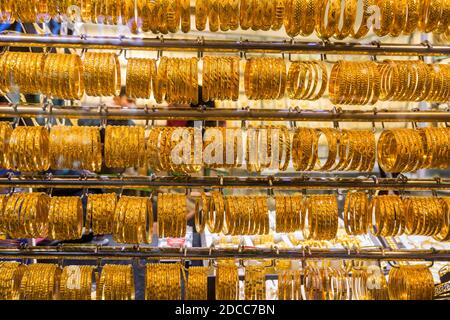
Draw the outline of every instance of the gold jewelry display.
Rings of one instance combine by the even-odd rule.
[[[209,201],[209,207],[208,214],[206,217],[206,225],[210,233],[220,233],[223,229],[224,225],[225,213],[225,203],[224,196],[220,192],[216,191],[211,191],[211,197]]]
[[[145,300],[181,300],[181,278],[180,274],[182,267],[179,263],[163,264],[157,264],[151,263],[146,265]]]
[[[144,128],[140,126],[106,126],[105,133],[105,143],[104,147],[105,159],[105,165],[110,168],[144,167],[145,162],[145,151],[143,146],[145,146],[145,135]]]
[[[135,292],[133,270],[132,265],[117,265],[107,264],[102,267],[101,275],[96,285],[96,300],[135,300]]]
[[[316,20],[318,16],[319,10],[319,3],[314,0],[288,0],[284,2],[284,25],[287,33],[290,37],[294,37],[299,35],[306,36],[310,36],[314,32]],[[308,19],[300,18],[302,17],[309,17]]]
[[[348,273],[341,267],[336,267],[329,265],[324,261],[324,265],[308,264],[303,271],[304,275],[303,283],[306,300],[350,300],[350,281]]]
[[[201,196],[201,197],[196,199],[195,204],[195,214],[194,218],[195,222],[195,228],[198,233],[202,233],[204,230],[206,223],[206,218],[207,218],[209,214],[210,202],[211,201],[209,196],[208,196],[203,192],[202,191]]]
[[[280,99],[284,96],[286,85],[286,65],[284,60],[280,58],[269,58],[266,57],[262,58],[252,58],[246,61],[244,76],[245,94],[249,100],[257,100]]]
[[[154,96],[157,103],[161,103],[163,100],[169,103],[188,104],[198,104],[198,58],[172,58],[162,57],[159,62],[156,79],[156,88],[154,88]]]
[[[120,93],[121,79],[120,64],[116,54],[112,53],[86,52],[84,57],[83,64],[84,68],[83,73],[86,94],[90,96],[116,96]]]
[[[105,193],[103,194],[89,194],[87,204],[87,212],[86,216],[89,222],[90,220],[89,226],[91,226],[92,232],[97,235],[98,234],[112,234],[114,231],[114,215],[117,201],[117,197],[115,193]]]
[[[292,63],[291,62],[287,78],[287,92],[290,99],[301,100],[311,100],[311,101],[320,99],[324,94],[327,87],[328,79],[328,73],[324,62],[316,61],[297,61]]]
[[[55,126],[51,128],[49,139],[49,147],[50,167],[53,169],[67,169],[96,171],[100,171],[102,166],[102,147],[100,139],[100,131],[98,127],[81,127]]]
[[[406,234],[412,235],[433,236],[440,234],[444,223],[444,208],[441,199],[434,197],[409,197],[404,199],[404,203],[406,219],[406,223],[405,227]]]
[[[52,197],[50,201],[48,217],[48,235],[49,239],[56,240],[68,239],[71,240],[79,239],[82,237],[83,225],[83,211],[81,199],[78,197]]]
[[[197,154],[201,150],[202,142],[202,135],[200,130],[196,128],[172,127],[155,127],[150,130],[146,145],[147,166],[157,172],[161,171],[165,171],[185,173],[190,173],[199,172],[202,168],[201,164],[203,157],[201,153]]]
[[[265,196],[227,196],[223,198],[225,211],[223,227],[221,231],[227,235],[261,235],[269,233],[269,221],[267,199]],[[220,205],[214,208],[218,209]]]
[[[18,300],[20,293],[20,285],[25,271],[27,267],[21,263],[15,262],[5,262],[1,261],[0,264],[0,300]]]
[[[432,168],[448,168],[450,164],[448,144],[450,140],[450,132],[449,128],[422,128],[418,129],[392,129],[383,131],[378,141],[378,162],[381,168],[387,172],[413,172],[419,169]]]
[[[352,299],[357,300],[389,300],[388,285],[385,277],[382,270],[378,266],[374,265],[368,266],[354,266],[351,270],[351,279],[352,295]]]
[[[185,296],[186,300],[207,300],[208,296],[208,285],[207,287],[209,269],[208,267],[190,266],[188,270],[188,274],[187,285],[185,291]]]
[[[353,61],[343,61],[341,60],[334,64],[330,75],[329,84],[329,93],[331,102],[340,105],[359,105],[374,104],[379,100],[380,92],[380,76],[379,69],[376,63],[369,61],[365,62]]]
[[[282,269],[278,271],[278,300],[302,300],[301,291],[301,274],[299,270],[286,270]]]
[[[143,243],[152,243],[153,227],[153,210],[151,200],[145,197],[138,197],[122,196],[118,201],[114,212],[113,229],[113,237],[116,242],[125,243],[132,243],[136,244]]]
[[[450,241],[450,197],[442,197],[444,198],[440,198],[442,207],[442,211],[443,221],[441,230],[434,237],[435,240],[440,241]]]
[[[301,194],[291,195],[293,196],[277,195],[275,196],[276,216],[276,232],[282,233],[299,231],[304,229],[305,207],[304,199]]]
[[[312,195],[307,198],[306,203],[305,224],[305,228],[303,231],[305,239],[320,240],[330,240],[335,238],[338,230],[338,208],[336,196],[330,195]]]
[[[235,12],[240,11],[240,27],[244,30],[251,29],[255,31],[261,30],[265,31],[272,30],[279,30],[283,24],[285,11],[289,9],[286,6],[285,1],[271,1],[265,0],[259,1],[241,0],[239,10],[235,10]]]
[[[75,54],[57,54],[51,53],[45,55],[45,59],[43,59],[43,64],[42,71],[35,76],[41,79],[35,82],[36,84],[40,84],[40,92],[46,96],[54,98],[78,100],[83,96],[84,92],[83,65],[79,56]]]
[[[45,171],[49,169],[49,134],[46,128],[38,126],[34,127],[25,127],[19,126],[14,129],[11,135],[9,143],[9,160],[6,162],[11,166],[8,168],[23,172],[38,171]]]
[[[27,52],[8,52],[8,51],[0,56],[0,70],[2,70],[2,74],[0,77],[0,92],[7,93],[18,92],[24,94],[35,94],[39,93],[41,80],[44,64],[46,58],[43,54]]]
[[[255,31],[279,30],[284,24],[288,37],[294,37],[298,35],[309,36],[315,31],[318,37],[326,39],[333,37],[341,40],[349,36],[357,39],[365,36],[373,28],[374,33],[380,37],[387,36],[396,37],[413,33],[418,28],[420,32],[442,34],[448,32],[450,6],[446,0],[429,0],[425,1],[411,0],[364,0],[361,7],[355,0],[346,0],[342,2],[338,0],[261,0],[257,1],[247,0],[195,0],[195,22],[197,30],[204,31],[208,20],[209,32],[236,30],[239,26],[244,30],[251,29]],[[166,34],[177,32],[180,28],[185,33],[190,31],[190,2],[186,0],[160,0],[152,1],[136,0],[124,0],[120,2],[99,0],[75,1],[18,1],[4,0],[0,6],[0,12],[5,12],[0,17],[0,22],[12,23],[18,18],[23,23],[33,23],[38,21],[38,14],[47,14],[60,23],[62,13],[66,13],[71,4],[80,7],[82,21],[103,24],[117,24],[128,25],[134,34],[140,31]],[[378,9],[379,22],[369,23],[375,4]],[[362,16],[361,23],[356,17]]]
[[[154,86],[156,75],[156,59],[150,59],[134,58],[128,60],[126,76],[126,95],[131,98],[138,98],[149,99],[151,95],[152,89],[152,83]]]
[[[8,122],[0,122],[0,167],[3,168],[10,168],[9,159],[10,161],[10,141],[13,130],[11,126]]]
[[[403,200],[398,195],[377,195],[372,197],[369,208],[369,213],[372,218],[373,224],[372,234],[376,236],[382,236],[387,237],[403,235],[406,225],[406,212]]]
[[[59,292],[61,300],[92,300],[92,291],[93,275],[94,267],[85,265],[81,266],[75,265],[65,266],[61,275]]]
[[[344,207],[343,218],[344,216],[344,223],[347,234],[352,235],[357,235],[368,234],[369,226],[371,222],[371,217],[369,209],[369,200],[367,194],[364,192],[349,192],[346,197]]]
[[[245,293],[245,300],[266,300],[266,275],[264,266],[251,265],[245,267],[245,277],[244,279],[245,285],[244,289]]]
[[[217,263],[215,285],[216,291],[216,300],[239,300],[239,280],[238,269],[233,260],[219,260]]]
[[[18,239],[23,238],[35,238],[47,236],[49,208],[50,199],[48,195],[44,193],[13,193],[11,196],[1,196],[0,206],[2,210],[0,213],[0,231],[8,235],[12,238]]]
[[[168,237],[175,238],[183,238],[186,234],[186,225],[187,207],[186,203],[187,199],[185,194],[162,194],[158,194],[157,206],[158,220],[158,234],[159,238],[164,238]]]
[[[428,266],[424,265],[399,265],[392,268],[389,273],[389,282],[388,280],[389,296],[390,300],[432,300],[434,293],[434,282],[432,274],[430,271]]]
[[[45,264],[37,263],[26,266],[20,285],[20,300],[59,300],[59,284],[61,273],[61,269],[55,264]]]
[[[230,100],[237,101],[239,97],[240,67],[240,61],[238,57],[219,57],[207,56],[203,58],[202,87],[202,99],[204,102],[212,100]]]

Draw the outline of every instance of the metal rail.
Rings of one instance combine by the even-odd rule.
[[[50,178],[35,176],[6,176],[0,177],[0,187],[9,188],[88,188],[123,189],[150,188],[246,188],[273,189],[305,189],[328,190],[342,189],[375,190],[450,190],[450,179],[408,179],[403,176],[399,178],[355,178],[343,177],[339,178],[319,177],[308,177],[303,175],[299,177],[237,177],[231,176],[221,177],[157,176],[142,176],[124,177],[96,176],[81,177],[77,176],[54,176]]]
[[[166,39],[157,37],[153,38],[131,37],[110,37],[88,36],[32,35],[2,34],[0,38],[0,45],[7,46],[53,48],[58,47],[73,48],[96,49],[149,50],[216,52],[220,51],[231,52],[263,52],[309,54],[339,54],[368,55],[431,56],[450,55],[450,46],[444,45],[435,46],[423,44],[412,44],[372,43],[322,42],[276,41],[256,41],[208,40],[203,38],[193,39]]]
[[[372,122],[401,122],[408,121],[431,122],[450,122],[450,111],[416,111],[384,110],[365,111],[361,110],[302,110],[298,108],[289,110],[283,109],[230,109],[222,108],[210,109],[164,108],[160,107],[156,108],[120,109],[122,108],[104,106],[98,107],[43,107],[39,105],[12,105],[10,106],[0,106],[0,118],[14,117],[31,118],[39,117],[52,118],[94,119],[109,120],[121,120],[125,119],[146,120],[227,120],[249,120],[272,121],[311,121]]]
[[[314,249],[307,247],[296,249],[283,249],[243,247],[236,249],[202,248],[179,248],[137,247],[130,246],[126,247],[101,247],[93,245],[74,246],[47,247],[5,248],[0,248],[0,259],[19,259],[28,258],[33,259],[37,258],[46,259],[131,259],[184,259],[195,260],[218,259],[320,259],[343,259],[397,260],[450,261],[450,250],[397,250],[393,251],[380,249],[364,249],[357,250],[335,249]]]

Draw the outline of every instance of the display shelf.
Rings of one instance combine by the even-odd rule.
[[[202,108],[193,109],[185,108],[168,108],[146,105],[131,109],[123,109],[116,106],[100,105],[91,107],[81,106],[72,106],[56,107],[49,105],[31,104],[0,106],[0,118],[15,117],[29,118],[33,117],[85,119],[118,120],[128,119],[139,120],[197,120],[208,121],[217,120],[247,120],[270,121],[307,121],[322,122],[329,121],[352,122],[403,122],[407,121],[428,122],[450,122],[450,111],[440,110],[372,110],[343,110],[336,108],[332,110],[305,110],[298,107],[289,109],[259,109],[243,108],[239,109],[219,108],[210,109]]]
[[[310,177],[306,176],[296,177],[275,177],[271,176],[265,177],[235,177],[231,176],[223,177],[206,176],[202,177],[180,176],[123,176],[117,177],[96,175],[88,176],[54,176],[48,177],[40,176],[7,176],[0,177],[0,187],[11,188],[87,188],[123,189],[144,188],[250,188],[273,189],[313,189],[320,190],[351,189],[374,190],[450,190],[450,179],[429,178],[421,179],[409,179],[404,176],[397,178],[387,178],[365,177],[357,178],[335,177]]]
[[[201,37],[197,39],[181,39],[157,37],[150,38],[140,37],[89,36],[85,35],[75,36],[49,35],[39,35],[7,33],[0,36],[0,44],[4,46],[16,47],[67,48],[94,49],[146,50],[181,51],[216,52],[224,51],[229,52],[255,52],[309,54],[334,54],[408,56],[445,56],[450,54],[450,46],[446,45],[433,46],[428,43],[416,44],[399,44],[374,42],[365,44],[357,42],[304,42],[292,40],[276,41],[254,41],[242,40],[238,41],[228,40],[212,40]]]
[[[446,261],[450,260],[450,250],[387,250],[382,248],[340,249],[321,249],[305,247],[298,249],[256,248],[240,247],[236,249],[202,248],[197,247],[193,248],[168,248],[137,246],[131,247],[115,247],[111,246],[107,247],[88,245],[80,246],[65,245],[56,247],[46,247],[42,246],[18,248],[0,248],[0,258],[7,259],[38,258],[55,259],[67,258],[74,259],[130,259],[134,258],[143,259],[164,259],[173,258],[189,260],[228,259],[313,259],[374,260],[388,261],[393,260],[415,260]]]

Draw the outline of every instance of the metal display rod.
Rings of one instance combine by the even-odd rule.
[[[34,176],[2,176],[0,180],[0,187],[9,188],[93,188],[120,189],[147,188],[249,188],[276,189],[318,189],[322,190],[345,189],[378,190],[450,190],[450,179],[407,179],[404,175],[399,178],[336,178],[308,177],[304,176],[298,177],[235,177],[231,176],[221,177],[157,176],[135,176],[129,177],[89,176],[85,177],[73,176],[54,176],[50,178]]]
[[[179,248],[137,247],[130,246],[126,247],[103,247],[92,245],[83,246],[36,247],[16,248],[0,248],[0,259],[28,258],[33,259],[37,258],[46,259],[61,259],[65,258],[76,259],[131,259],[135,258],[142,259],[182,259],[199,260],[227,258],[244,259],[345,259],[393,260],[413,260],[450,261],[450,250],[404,250],[362,249],[358,250],[336,249],[312,249],[308,247],[296,249],[252,248],[243,247],[236,249],[198,248]]]
[[[272,41],[254,41],[244,40],[240,41],[224,40],[207,40],[203,38],[193,39],[167,39],[160,37],[152,38],[130,37],[110,37],[88,36],[32,35],[2,34],[0,38],[0,45],[7,46],[54,48],[60,47],[71,48],[98,49],[147,50],[189,51],[212,52],[222,51],[235,52],[262,52],[283,53],[316,54],[389,55],[417,56],[418,55],[435,56],[450,55],[450,46],[446,45],[433,46],[429,44],[399,44],[385,43],[381,44],[377,42],[365,44],[359,43],[329,42]]]
[[[353,122],[401,122],[408,121],[431,122],[450,122],[450,111],[394,111],[382,110],[378,111],[348,110],[329,111],[292,109],[288,110],[272,109],[236,109],[216,108],[212,109],[160,108],[121,109],[116,107],[101,106],[97,107],[66,107],[60,108],[36,105],[13,105],[8,107],[0,106],[0,118],[15,117],[31,118],[38,117],[44,117],[84,119],[119,120],[131,119],[140,120],[208,120],[212,121],[219,120],[249,120],[272,121],[330,121]]]

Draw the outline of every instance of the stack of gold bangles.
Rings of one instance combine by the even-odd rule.
[[[40,92],[49,97],[64,99],[70,99],[77,100],[81,98],[84,92],[83,69],[82,62],[79,56],[75,54],[51,54],[46,55],[43,64],[42,73],[37,74],[37,77],[41,77],[41,81],[37,81],[36,83],[40,83]]]
[[[134,59],[128,59],[126,77],[126,95],[131,98],[138,98],[149,99],[152,91],[152,87],[155,88],[156,70],[156,60],[154,59],[132,58]]]
[[[305,211],[303,195],[299,194],[300,195],[275,195],[276,217],[276,232],[293,232],[297,230],[303,230],[304,228]]]
[[[328,74],[326,66],[324,62],[316,61],[297,61],[291,63],[288,74],[287,81],[287,91],[290,99],[301,100],[318,100],[323,96],[327,88],[328,80]]]
[[[147,163],[150,168],[158,172],[163,171],[172,171],[184,173],[192,173],[200,171],[203,157],[201,152],[196,152],[195,148],[202,145],[202,132],[195,128],[169,127],[155,127],[150,130],[149,137],[146,144],[146,153]]]
[[[61,269],[55,264],[42,264],[38,263],[27,266],[24,272],[20,286],[20,300],[55,300],[59,299],[59,285],[61,273]]]
[[[389,100],[398,101],[438,101],[448,96],[448,86],[442,82],[445,79],[449,69],[447,65],[436,65],[432,68],[424,62],[420,60],[394,61],[390,60],[385,60],[379,66],[381,81],[381,86],[380,99],[385,101]]]
[[[247,170],[251,172],[259,172],[263,169],[269,168],[283,171],[287,170],[291,156],[291,138],[288,130],[286,126],[270,125],[268,126],[262,125],[255,127],[251,125],[247,131],[246,144],[246,155],[245,155]]]
[[[208,296],[208,278],[209,268],[200,266],[190,266],[188,270],[188,274],[187,285],[185,291],[185,300],[207,300]]]
[[[230,100],[237,101],[239,97],[240,69],[240,62],[238,57],[221,57],[205,56],[203,60],[202,87],[202,101],[219,100]]]
[[[303,233],[305,239],[320,240],[330,240],[336,238],[338,227],[338,208],[337,197],[332,195],[311,195],[306,200],[305,206],[306,206],[305,220]]]
[[[389,298],[392,300],[432,300],[434,293],[434,282],[432,274],[427,265],[399,265],[390,269],[388,286],[389,288]]]
[[[255,31],[261,30],[265,31],[272,30],[278,30],[282,27],[285,8],[284,1],[268,1],[264,0],[262,1],[240,0],[240,25],[243,30],[251,29]]]
[[[100,132],[98,127],[82,127],[56,126],[51,129],[49,140],[49,146],[50,167],[54,169],[66,169],[70,168],[93,171],[100,171],[102,166],[102,147],[100,139]]]
[[[329,86],[329,93],[331,102],[335,104],[350,104],[357,105],[374,104],[379,100],[380,90],[380,76],[378,67],[376,63],[371,61],[361,62],[338,61],[333,67],[330,75]]]
[[[186,195],[182,194],[162,194],[158,194],[157,204],[158,222],[158,234],[160,238],[170,237],[175,238],[181,238],[185,236],[186,232],[186,218],[187,214],[186,201]]]
[[[280,99],[284,96],[286,85],[286,65],[284,60],[280,58],[252,58],[247,61],[245,68],[244,79],[246,96],[251,100]]]
[[[181,270],[182,266],[178,263],[173,264],[155,264],[151,263],[146,265],[146,276],[145,299],[148,300],[181,300]]]
[[[117,197],[115,193],[105,193],[103,194],[89,194],[88,196],[86,217],[89,222],[86,225],[86,227],[90,226],[94,234],[112,234],[114,231],[114,215],[117,201]]]
[[[266,272],[264,266],[256,265],[250,265],[245,267],[245,279],[244,277],[245,286],[244,288],[245,300],[266,300]]]
[[[205,28],[208,21],[209,31],[216,32],[220,29],[221,31],[236,30],[239,26],[239,0],[229,0],[225,1],[215,0],[196,0],[195,14],[196,26],[197,30],[203,31]]]
[[[61,275],[59,291],[61,301],[62,300],[92,300],[92,292],[93,276],[94,266],[85,266],[71,265],[64,267]]]
[[[381,168],[387,172],[413,172],[419,169],[439,168],[444,169],[450,165],[450,150],[448,146],[450,142],[450,128],[420,128],[418,129],[392,129],[383,131],[378,142],[378,162]]]
[[[160,103],[164,100],[170,103],[175,103],[186,104],[190,103],[194,104],[198,104],[198,58],[172,58],[162,57],[158,67],[156,79],[156,88],[154,88],[154,97],[157,102]]]
[[[48,237],[55,240],[60,239],[70,240],[82,238],[83,224],[83,211],[81,199],[78,197],[51,197],[48,216]]]
[[[239,300],[239,281],[238,268],[233,260],[221,260],[217,262],[215,286],[216,290],[216,300]]]
[[[118,95],[120,91],[121,78],[120,67],[117,55],[112,53],[108,53],[86,52],[83,63],[84,69],[84,81],[86,94],[92,96],[111,96]]]
[[[302,300],[301,291],[301,270],[289,270],[283,269],[278,271],[278,300]]]
[[[23,275],[26,269],[26,266],[20,263],[16,262],[0,262],[0,300],[18,300],[20,293],[20,286]]]
[[[153,227],[153,213],[150,199],[145,197],[136,197],[122,196],[117,203],[114,214],[113,231],[114,240],[121,243],[133,243],[137,244],[142,243],[152,243]]]
[[[20,92],[24,94],[37,94],[40,90],[39,84],[41,83],[42,72],[44,68],[45,56],[39,53],[13,52],[6,52],[0,56],[0,66],[1,70],[0,81],[0,91],[4,94],[10,92]]]
[[[331,128],[322,128],[318,129],[304,128],[297,128],[294,133],[292,141],[292,159],[295,170],[300,171],[311,171],[315,170],[322,171],[330,171],[334,170],[347,171],[357,170],[358,171],[372,171],[375,163],[376,155],[376,144],[374,132],[370,130],[339,130]],[[318,153],[320,135],[325,136],[328,147],[328,155],[324,164],[320,164]]]
[[[44,171],[48,170],[50,165],[49,158],[49,134],[45,127],[35,126],[37,127],[18,127],[14,129],[10,137],[8,151],[9,151],[7,164],[13,169],[24,172],[37,171]]]
[[[360,235],[368,233],[369,224],[371,223],[371,217],[369,209],[369,200],[367,194],[364,192],[349,192],[346,197],[344,207],[343,218],[344,216],[344,223],[346,230],[347,234],[352,235]]]
[[[130,127],[122,126],[107,126],[105,132],[105,143],[104,147],[105,159],[105,165],[110,168],[142,167],[144,166],[145,160],[145,149],[142,147],[145,146],[145,132],[143,127],[137,126]]]
[[[374,265],[368,266],[353,266],[351,270],[351,276],[352,296],[357,300],[389,300],[388,285],[385,277],[382,271],[379,267]]]
[[[13,131],[12,127],[11,126],[8,122],[0,122],[0,167],[3,168],[10,168],[9,159],[10,150],[9,152],[10,145],[10,138]]]
[[[225,210],[223,229],[223,233],[227,235],[260,235],[269,233],[269,220],[267,202],[267,198],[264,196],[227,196],[224,198]],[[214,204],[214,200],[209,202]],[[214,206],[213,208],[220,209]]]
[[[9,196],[1,195],[0,200],[0,231],[7,234],[13,238],[32,238],[43,237],[47,236],[49,208],[50,199],[46,193],[15,193]]]
[[[135,300],[135,295],[134,282],[133,269],[131,265],[116,265],[108,264],[103,266],[100,278],[96,286],[96,300]]]

